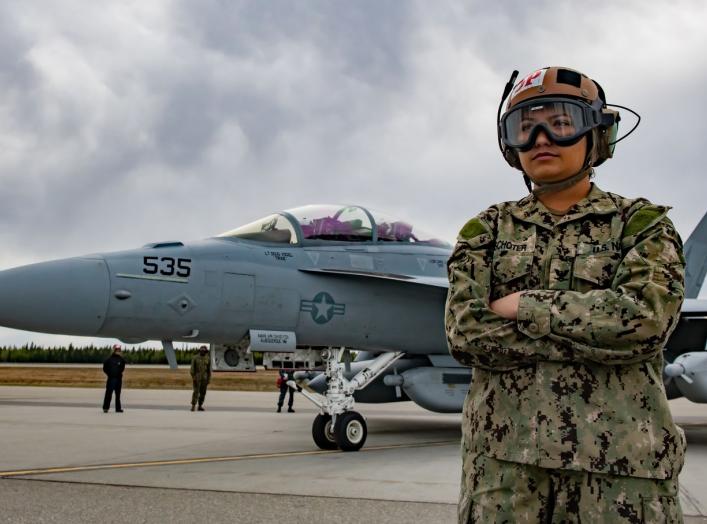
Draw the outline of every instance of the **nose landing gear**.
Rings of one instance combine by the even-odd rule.
[[[320,449],[327,450],[337,449],[338,447],[336,440],[332,418],[329,414],[318,414],[313,421],[312,430],[312,434],[314,442]]]
[[[322,357],[326,362],[327,390],[323,396],[302,390],[302,394],[320,408],[320,413],[313,421],[312,434],[315,444],[321,449],[327,450],[340,449],[344,451],[357,451],[364,446],[367,436],[367,425],[363,416],[352,409],[354,405],[353,393],[357,390],[363,389],[394,362],[403,356],[404,352],[394,352],[382,353],[366,367],[349,381],[343,376],[344,366],[340,361],[345,348],[322,350]],[[290,387],[296,387],[295,382],[291,381]]]
[[[337,446],[343,451],[357,451],[364,445],[367,435],[367,427],[364,418],[357,411],[349,411],[338,416],[335,425],[334,430]]]

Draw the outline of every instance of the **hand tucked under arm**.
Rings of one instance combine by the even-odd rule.
[[[516,320],[522,291],[519,291],[493,301],[489,305],[489,307],[493,312],[502,317],[511,320]]]

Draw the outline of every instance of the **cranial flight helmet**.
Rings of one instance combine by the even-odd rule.
[[[632,109],[614,105],[635,114],[638,120],[633,128],[620,139],[616,140],[620,117],[619,112],[608,108],[603,90],[599,84],[585,75],[572,69],[560,67],[547,67],[532,72],[514,85],[518,72],[514,72],[506,86],[498,111],[497,126],[499,147],[506,161],[513,167],[522,171],[518,152],[531,150],[541,129],[558,146],[571,146],[587,135],[587,155],[580,171],[564,180],[536,185],[535,194],[563,189],[570,186],[591,173],[592,168],[601,164],[607,159],[612,157],[615,144],[634,131],[641,119]],[[528,174],[524,173],[526,184],[532,191]],[[502,117],[501,110],[507,97],[508,102]]]

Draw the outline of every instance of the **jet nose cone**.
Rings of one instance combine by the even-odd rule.
[[[17,329],[50,333],[91,336],[97,333],[105,319],[109,295],[109,276],[106,262],[102,257],[93,256],[58,260],[14,268],[0,272],[0,325]]]

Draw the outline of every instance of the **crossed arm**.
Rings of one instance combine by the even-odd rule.
[[[450,284],[445,321],[450,353],[463,364],[494,370],[505,370],[531,364],[540,360],[569,361],[589,360],[609,365],[633,363],[652,358],[659,353],[676,323],[684,294],[683,284],[684,268],[680,239],[669,220],[665,218],[642,233],[620,262],[610,287],[587,292],[550,290],[525,290],[489,302],[491,281],[492,233],[482,234],[469,240],[460,239],[448,264]]]

